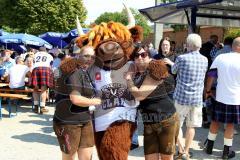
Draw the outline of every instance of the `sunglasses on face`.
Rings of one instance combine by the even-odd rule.
[[[135,54],[135,58],[139,58],[140,55],[142,59],[143,58],[144,58],[148,56],[148,53],[146,52],[141,52],[143,53],[139,53]]]

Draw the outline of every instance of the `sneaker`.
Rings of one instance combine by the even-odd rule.
[[[47,110],[46,107],[41,107],[40,111],[40,115],[41,114],[49,112],[48,108]]]
[[[139,144],[133,144],[132,142],[130,149],[131,150],[133,150],[139,147]]]

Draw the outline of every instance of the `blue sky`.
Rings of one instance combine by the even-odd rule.
[[[122,3],[124,2],[131,8],[140,9],[149,7],[154,6],[155,2],[155,0],[83,0],[84,5],[88,11],[87,19],[86,19],[85,23],[88,24],[91,22],[92,22],[99,16],[103,13],[106,12],[113,12],[120,11],[124,8],[123,7]]]

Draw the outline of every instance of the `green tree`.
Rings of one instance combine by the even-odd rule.
[[[93,23],[100,24],[102,22],[110,22],[108,21],[120,22],[126,25],[127,23],[127,15],[120,12],[106,12],[102,14],[95,20],[95,22]]]
[[[226,34],[224,35],[225,39],[227,37],[235,38],[240,36],[240,29],[236,28],[230,28],[226,29]]]
[[[120,12],[116,12],[110,13],[111,12],[106,12],[100,15],[95,21],[96,24],[100,24],[102,22],[107,22],[112,21],[119,22],[125,25],[127,25],[128,21],[127,15],[124,9]],[[152,33],[152,30],[150,26],[148,24],[147,19],[136,10],[135,9],[131,9],[132,12],[135,18],[136,22],[136,24],[142,26],[144,30],[144,37],[148,36],[151,31]]]
[[[82,0],[50,0],[52,1],[46,0],[0,0],[0,27],[7,28],[8,30],[12,30],[16,32],[24,32],[34,34],[40,34],[48,31],[63,32],[67,31],[71,29],[76,28],[76,22],[75,24],[76,15],[78,15],[81,23],[86,19],[87,11],[83,5]]]

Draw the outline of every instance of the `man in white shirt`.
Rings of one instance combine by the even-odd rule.
[[[47,67],[51,68],[51,62],[53,61],[53,57],[49,54],[47,52],[41,51],[39,52],[37,52],[34,57],[34,63],[35,61],[34,66],[34,68],[41,67]]]
[[[240,124],[240,64],[239,66],[240,58],[240,37],[234,39],[232,46],[232,52],[226,54],[222,54],[216,57],[212,65],[208,74],[207,84],[206,91],[206,98],[211,96],[211,87],[215,79],[217,78],[216,99],[216,104],[213,108],[212,119],[208,136],[206,143],[206,153],[212,154],[213,145],[216,138],[219,126],[219,123],[225,123],[226,125],[224,136],[224,148],[222,158],[225,159],[229,159],[235,157],[235,152],[228,149],[232,146],[233,138],[234,124]]]
[[[47,89],[53,87],[53,73],[51,68],[52,60],[53,62],[53,57],[49,54],[47,53],[46,48],[42,47],[41,47],[39,52],[36,53],[34,59],[34,68],[32,72],[30,85],[34,88],[33,96],[34,100],[34,107],[35,105],[34,112],[37,113],[38,113],[39,106],[38,105],[40,104],[40,114],[42,114],[48,112],[48,109],[45,107],[47,95]],[[40,92],[39,90],[40,88]]]
[[[29,69],[25,64],[24,66],[24,61],[22,57],[18,56],[17,58],[16,56],[16,65],[15,65],[9,69],[8,82],[9,80],[9,87],[15,89],[24,89],[25,85],[25,77],[28,76],[29,78],[30,74]]]

